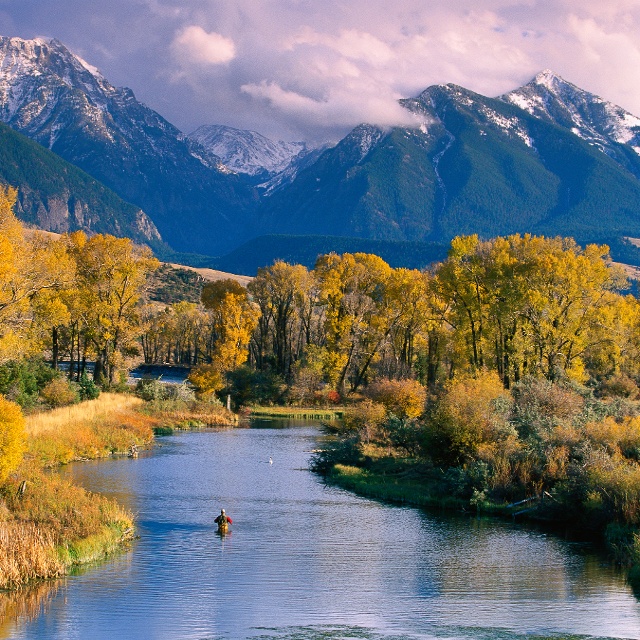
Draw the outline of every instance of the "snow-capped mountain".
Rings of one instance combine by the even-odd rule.
[[[211,153],[220,158],[225,165],[235,172],[244,174],[261,179],[267,178],[283,171],[297,158],[307,154],[309,150],[305,142],[292,142],[274,141],[255,131],[243,130],[221,125],[203,125],[190,134],[189,138],[196,141]]]
[[[144,209],[170,244],[176,249],[215,254],[232,246],[235,238],[242,236],[244,225],[257,198],[250,188],[227,170],[217,157],[186,136],[157,113],[138,101],[130,89],[114,87],[95,69],[56,40],[8,38],[0,39],[0,120],[78,166],[117,192],[120,196]]]
[[[621,151],[618,145],[624,145],[640,156],[640,119],[622,108],[596,95],[581,89],[549,70],[545,70],[537,74],[527,85],[503,95],[501,99],[519,107],[537,118],[547,120],[567,129],[622,163],[640,177],[640,170],[636,167],[631,169],[621,156]]]
[[[129,89],[114,88],[97,70],[56,41],[0,38],[0,119],[81,168],[148,213],[166,241],[178,250],[219,255],[260,234],[342,236],[376,239],[444,242],[458,234],[477,233],[484,237],[519,232],[572,235],[580,240],[605,241],[611,237],[640,236],[640,119],[546,70],[521,88],[497,98],[488,98],[454,85],[436,85],[400,103],[416,115],[416,127],[384,129],[368,124],[358,126],[334,147],[311,150],[303,143],[277,143],[255,132],[219,126],[201,127],[189,138],[137,99]]]
[[[380,239],[446,241],[459,234],[476,233],[484,237],[522,232],[573,236],[584,241],[605,241],[608,237],[640,233],[640,163],[631,146],[599,132],[602,143],[594,146],[592,137],[577,135],[575,126],[561,125],[545,113],[531,113],[511,100],[486,97],[451,84],[430,87],[418,96],[401,102],[417,116],[417,127],[386,130],[359,125],[335,147],[327,151],[287,187],[265,201],[261,223],[264,232],[354,236]],[[620,120],[634,127],[630,118],[607,107],[606,114],[618,113]],[[631,140],[622,131],[610,125],[620,139]],[[600,152],[607,141],[607,153]]]

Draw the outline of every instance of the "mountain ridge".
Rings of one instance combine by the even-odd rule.
[[[243,233],[257,200],[254,191],[224,167],[219,159],[185,135],[161,116],[138,101],[130,89],[113,87],[102,75],[56,40],[28,40],[0,37],[0,120],[76,165],[115,191],[122,197],[145,210],[168,242],[176,248],[192,248],[211,253],[227,250]]]
[[[640,234],[640,118],[566,81],[547,69],[524,86],[493,99],[452,84],[435,85],[400,103],[416,115],[416,127],[382,128],[368,123],[357,126],[334,147],[310,151],[303,143],[275,143],[259,133],[210,124],[187,136],[135,98],[132,90],[113,88],[97,69],[71,52],[58,40],[0,38],[0,119],[64,157],[145,211],[175,251],[224,256],[250,239],[263,235],[334,236],[391,241],[445,242],[460,233],[477,233],[483,237],[519,232],[572,235],[581,240]]]

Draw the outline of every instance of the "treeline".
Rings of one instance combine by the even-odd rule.
[[[639,378],[640,320],[638,300],[620,293],[628,286],[624,272],[608,263],[607,246],[590,245],[583,249],[570,239],[515,235],[482,242],[475,236],[454,238],[448,259],[427,271],[393,268],[373,254],[321,255],[313,269],[279,262],[261,269],[245,290],[232,280],[204,285],[202,305],[184,303],[143,309],[146,327],[141,339],[146,362],[181,362],[219,373],[216,379],[220,386],[227,371],[246,360],[252,372],[277,378],[289,391],[279,399],[308,402],[332,389],[343,396],[362,390],[378,379],[415,379],[432,389],[459,375],[495,370],[506,389],[528,376],[604,384],[613,377]],[[227,354],[225,363],[220,359],[223,346]]]
[[[640,313],[637,299],[621,293],[628,284],[623,272],[608,262],[607,246],[580,247],[571,239],[515,235],[482,242],[475,235],[453,239],[448,258],[427,271],[392,267],[375,255],[363,253],[320,255],[313,269],[280,261],[259,270],[246,289],[232,279],[204,284],[200,302],[141,303],[143,291],[159,264],[147,248],[136,246],[129,240],[106,235],[87,236],[79,231],[56,238],[25,230],[12,213],[16,192],[8,188],[0,192],[0,365],[35,354],[45,355],[55,370],[62,359],[69,365],[69,377],[80,381],[92,360],[95,381],[106,386],[118,383],[120,375],[134,362],[186,364],[193,367],[192,380],[204,395],[231,385],[236,378],[262,380],[273,393],[266,401],[312,402],[325,399],[330,391],[344,397],[361,391],[377,380],[415,379],[431,390],[458,376],[493,370],[508,389],[527,376],[603,385],[615,378],[632,381],[640,379]]]
[[[4,382],[2,393],[19,393],[21,389],[10,389],[12,383],[24,386],[26,378],[38,378],[38,366],[22,375],[19,363],[30,357],[46,354],[55,371],[63,358],[69,365],[69,377],[78,380],[85,379],[88,360],[94,361],[93,377],[96,382],[108,386],[117,382],[117,374],[126,368],[128,358],[137,356],[141,329],[138,302],[149,272],[159,265],[148,248],[138,246],[128,239],[98,234],[89,238],[81,231],[57,237],[25,229],[12,212],[16,196],[15,189],[0,189],[0,366],[0,383]]]

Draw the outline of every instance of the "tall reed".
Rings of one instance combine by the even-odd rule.
[[[1,522],[0,527],[0,576],[0,588],[9,588],[19,586],[36,579],[57,577],[63,573],[64,565],[59,559],[55,549],[54,536],[50,531],[44,530],[32,523],[14,522]]]

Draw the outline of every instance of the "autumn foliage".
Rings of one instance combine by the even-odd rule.
[[[5,399],[4,397],[0,396],[0,482],[4,482],[10,474],[18,467],[22,460],[23,453],[25,448],[25,422],[20,407],[16,404]]]

